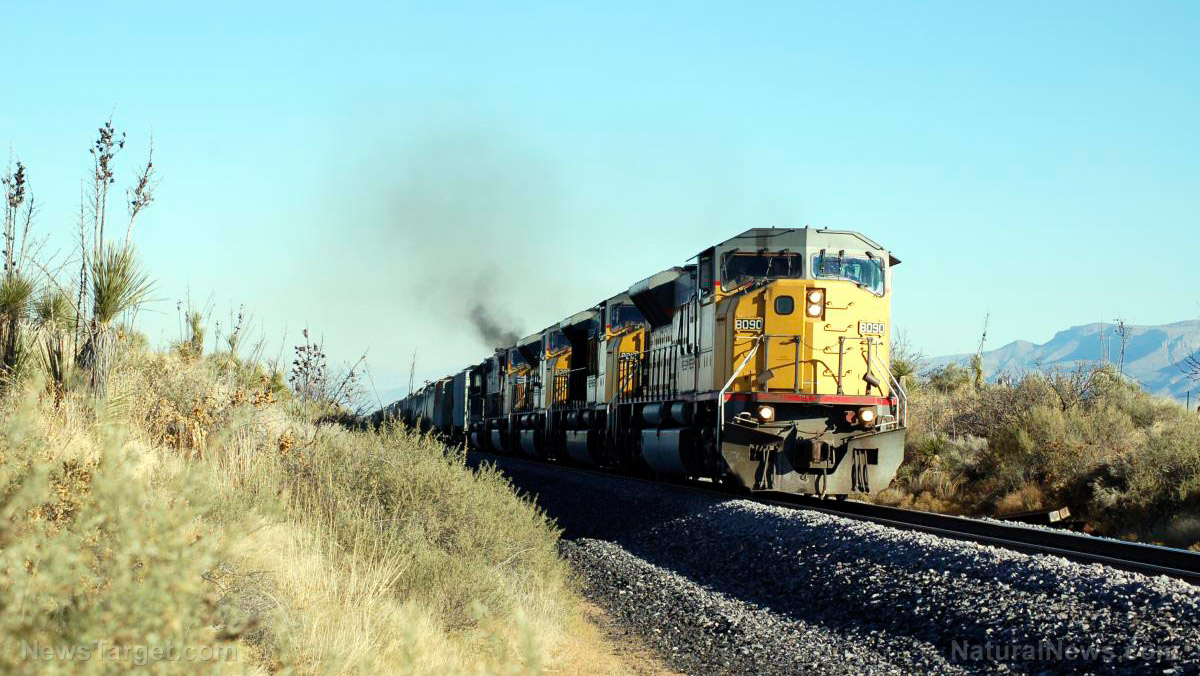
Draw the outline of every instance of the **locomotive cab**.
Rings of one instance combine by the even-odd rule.
[[[902,460],[906,408],[905,393],[891,375],[889,349],[891,268],[899,262],[878,245],[856,232],[805,229],[784,231],[755,230],[710,251],[715,276],[710,301],[715,307],[719,392],[720,452],[736,482],[748,489],[824,494],[871,493],[887,486]]]

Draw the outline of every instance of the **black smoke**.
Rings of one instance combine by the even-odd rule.
[[[482,303],[476,302],[471,306],[468,315],[471,324],[482,341],[490,347],[498,348],[512,346],[521,337],[519,329],[515,328],[511,323],[500,320]]]

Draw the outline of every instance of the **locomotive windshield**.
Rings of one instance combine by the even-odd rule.
[[[884,291],[884,278],[882,265],[878,259],[852,257],[822,253],[813,256],[814,277],[820,278],[849,280],[877,295],[882,295]]]
[[[728,291],[748,282],[759,279],[802,278],[803,274],[803,255],[784,252],[758,252],[752,253],[735,251],[724,254],[721,264],[721,281],[722,289]]]

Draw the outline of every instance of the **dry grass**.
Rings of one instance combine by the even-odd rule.
[[[236,647],[236,661],[221,664],[222,673],[423,674],[610,673],[621,669],[582,618],[568,568],[555,554],[557,533],[533,504],[518,498],[499,473],[468,471],[460,454],[403,428],[361,433],[303,419],[262,371],[220,354],[202,359],[125,348],[114,366],[109,398],[98,406],[71,392],[61,400],[30,384],[3,404],[0,446],[0,631],[6,644],[0,656],[1,673],[106,673],[126,670],[131,663],[109,660],[37,662],[22,658],[21,645],[60,646],[106,643],[110,646],[173,645]],[[197,665],[183,661],[156,663],[162,673],[191,672]]]

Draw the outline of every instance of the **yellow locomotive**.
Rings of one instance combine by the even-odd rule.
[[[902,460],[907,409],[906,394],[889,369],[891,270],[900,261],[859,232],[807,229],[752,229],[701,252],[689,264],[662,271],[578,314],[501,349],[484,362],[429,385],[383,411],[415,424],[419,419],[453,437],[464,436],[472,448],[661,475],[709,479],[742,490],[831,495],[878,492],[889,484]]]

